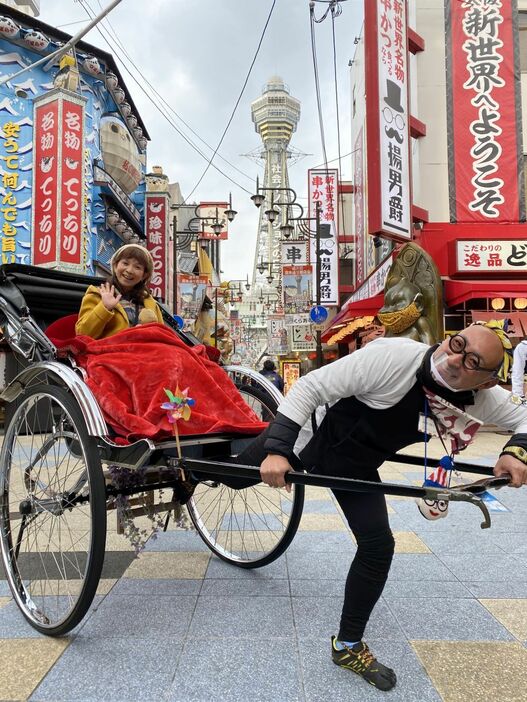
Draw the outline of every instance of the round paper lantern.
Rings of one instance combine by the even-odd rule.
[[[82,63],[87,72],[95,76],[99,76],[103,73],[99,62],[97,58],[93,56],[87,56]]]
[[[19,31],[19,27],[10,17],[0,16],[0,36],[11,38],[15,37]]]
[[[31,30],[24,35],[24,41],[26,45],[33,49],[38,51],[42,51],[46,49],[50,43],[49,39],[40,32],[33,30]]]
[[[106,85],[109,90],[113,90],[117,88],[118,84],[118,80],[116,75],[112,72],[107,72],[105,78]]]

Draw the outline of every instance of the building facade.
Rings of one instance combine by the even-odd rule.
[[[148,134],[111,55],[83,42],[78,43],[73,52],[35,67],[34,63],[50,54],[70,39],[69,35],[17,10],[2,5],[0,20],[0,104],[0,166],[1,172],[0,243],[2,263],[31,263],[75,272],[102,273],[108,270],[110,257],[123,242],[145,241],[144,218],[144,179]],[[19,77],[8,79],[22,69],[26,69]]]
[[[374,315],[382,304],[383,283],[395,254],[384,249],[387,240],[396,245],[413,239],[433,257],[443,278],[445,332],[458,330],[471,321],[504,315],[513,320],[513,333],[520,337],[527,333],[527,319],[522,311],[527,305],[527,234],[525,196],[526,113],[523,107],[527,99],[527,3],[515,0],[489,3],[482,0],[416,0],[388,3],[377,0],[365,3],[365,25],[358,44],[351,71],[352,88],[355,264],[357,287],[325,334],[327,338],[346,322],[367,314]]]

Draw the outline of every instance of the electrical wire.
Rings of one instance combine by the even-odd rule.
[[[171,113],[186,127],[210,150],[214,152],[214,148],[203,139],[176,111],[156,89],[141,71],[128,52],[126,48],[119,38],[108,17],[104,21],[108,26],[108,32],[112,34],[115,41],[130,63],[140,74],[146,84],[165,106],[167,110]],[[242,170],[218,153],[217,156],[235,170],[254,183],[255,177],[248,174]],[[102,5],[101,0],[97,0],[98,5],[102,10]]]
[[[212,164],[212,162],[224,139],[231,124],[246,87],[253,68],[257,58],[271,18],[276,4],[277,0],[273,0],[268,16],[263,28],[253,59],[251,63],[241,90],[226,126],[215,150],[210,160],[198,181],[184,202],[191,197],[194,192],[202,181],[208,170]]]
[[[107,33],[106,29],[97,25],[96,29],[110,49],[121,61],[124,69],[157,110],[190,147],[194,150],[217,171],[237,187],[249,195],[253,193],[236,181],[223,171],[204,154],[196,144],[183,133],[170,117],[152,97],[145,89],[128,67],[119,52],[112,43],[111,38]],[[78,1],[91,19],[93,17],[91,8],[87,7],[82,0]]]
[[[337,66],[336,35],[335,37],[335,18],[336,14],[335,7],[331,5],[332,31],[333,59],[335,96],[336,114],[337,140],[338,164],[340,177],[342,177],[341,145],[340,132],[339,105],[338,87]],[[338,189],[338,202],[340,205],[340,211],[342,223],[342,228],[344,235],[346,232],[345,216],[344,207],[344,195],[342,190]]]
[[[325,167],[327,171],[327,157],[321,101],[319,76],[318,71],[318,65],[316,53],[315,28],[314,2],[310,2],[310,22],[311,44],[313,65],[315,86],[320,133],[322,149]]]

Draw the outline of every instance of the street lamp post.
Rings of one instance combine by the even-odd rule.
[[[256,207],[260,207],[265,201],[264,191],[271,191],[271,208],[265,212],[269,221],[274,222],[279,213],[273,206],[277,205],[285,208],[285,219],[280,228],[282,233],[286,239],[290,237],[294,229],[290,222],[298,222],[302,233],[311,238],[315,237],[315,278],[316,282],[315,293],[315,303],[318,308],[321,304],[320,235],[321,206],[318,200],[315,204],[315,217],[305,217],[302,205],[296,201],[296,192],[291,188],[260,187],[257,177],[256,186],[256,194],[251,197]],[[323,364],[321,331],[316,329],[316,367],[320,368]],[[287,202],[278,201],[274,200],[273,191],[287,192]],[[269,266],[270,277],[272,277],[272,264],[261,261],[258,267],[262,274],[265,267]],[[301,211],[298,216],[291,215],[289,209],[295,206]],[[315,231],[314,236],[309,229],[309,222],[315,222]]]
[[[218,208],[215,209],[215,216],[201,217],[198,212],[200,205],[196,205],[194,210],[195,214],[188,222],[187,229],[180,231],[177,230],[177,217],[174,213],[173,220],[173,256],[174,260],[173,265],[173,314],[177,314],[177,299],[178,251],[188,246],[195,237],[196,233],[195,224],[203,223],[204,226],[210,226],[216,236],[219,237],[224,227],[224,222],[220,220]],[[232,207],[232,197],[229,193],[229,204],[228,208],[224,210],[224,214],[229,222],[233,221],[237,213]],[[178,210],[178,205],[174,205],[174,209]]]

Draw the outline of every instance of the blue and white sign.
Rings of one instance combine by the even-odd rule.
[[[311,320],[314,324],[323,324],[327,320],[328,316],[328,310],[324,307],[320,305],[316,305],[310,309],[309,316]]]

